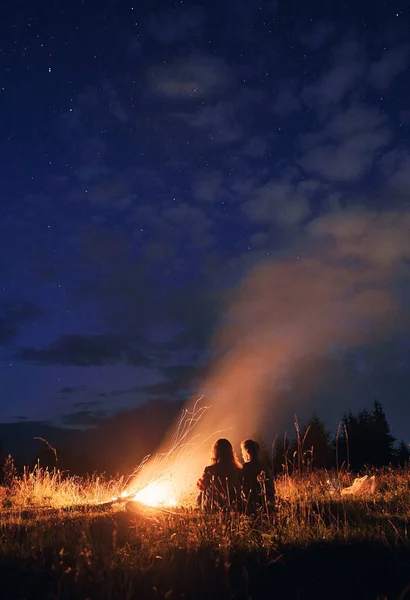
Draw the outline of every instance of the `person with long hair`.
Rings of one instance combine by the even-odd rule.
[[[227,439],[221,438],[214,443],[211,454],[211,464],[205,467],[202,477],[198,481],[197,486],[201,492],[198,500],[201,504],[203,509],[208,512],[218,509],[237,509],[240,498],[241,474],[242,470],[241,465],[235,454],[232,444]]]
[[[241,443],[242,456],[244,461],[242,475],[242,486],[245,504],[245,512],[249,514],[254,514],[257,510],[262,508],[268,510],[273,504],[275,500],[275,489],[273,475],[268,465],[263,462],[260,457],[260,446],[255,440],[247,439]]]

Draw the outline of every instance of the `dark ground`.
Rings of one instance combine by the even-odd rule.
[[[38,546],[40,523],[28,522],[14,527],[11,536],[9,527],[7,535],[9,547],[4,547],[6,539],[2,534],[2,556],[0,564],[1,597],[6,600],[89,599],[196,599],[200,600],[285,598],[291,600],[324,599],[399,600],[410,599],[410,566],[410,551],[403,545],[391,548],[379,543],[356,543],[344,544],[316,543],[301,547],[275,547],[270,551],[265,549],[245,550],[239,547],[224,547],[203,543],[199,546],[172,547],[167,556],[156,555],[150,539],[142,531],[135,536],[136,526],[123,511],[115,514],[93,515],[87,525],[87,535],[84,534],[84,516],[68,516],[43,526],[55,532]],[[23,557],[21,547],[26,549]]]

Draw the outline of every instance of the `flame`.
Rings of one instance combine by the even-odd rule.
[[[177,506],[177,501],[172,496],[172,491],[168,481],[154,481],[139,491],[132,499],[133,501],[137,501],[153,507],[162,506]]]

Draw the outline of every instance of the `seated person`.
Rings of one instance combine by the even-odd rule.
[[[242,475],[242,482],[245,507],[245,512],[249,513],[253,513],[259,508],[267,509],[269,505],[274,503],[275,497],[275,488],[273,479],[273,475],[268,465],[263,464],[260,458],[260,448],[258,443],[250,438],[241,443],[242,456],[244,461]]]
[[[241,476],[241,466],[235,454],[231,443],[226,439],[221,438],[215,442],[212,449],[211,460],[211,464],[205,468],[202,476],[197,485],[201,493],[198,499],[201,503],[204,510],[208,512],[218,509],[224,510],[237,507],[240,498]]]

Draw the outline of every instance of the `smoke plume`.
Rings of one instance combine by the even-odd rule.
[[[408,315],[400,299],[400,287],[408,277],[407,262],[410,257],[410,213],[392,212],[379,213],[359,212],[338,212],[314,221],[306,231],[305,242],[297,258],[269,260],[257,266],[230,292],[221,326],[214,339],[213,348],[215,359],[197,394],[204,394],[203,402],[210,406],[194,429],[195,439],[186,454],[182,453],[174,475],[184,488],[195,483],[208,460],[211,444],[219,437],[227,437],[235,444],[260,429],[269,412],[275,411],[275,391],[290,377],[298,377],[298,365],[307,361],[314,362],[334,351],[379,343],[408,325]],[[313,386],[312,378],[305,385]]]

